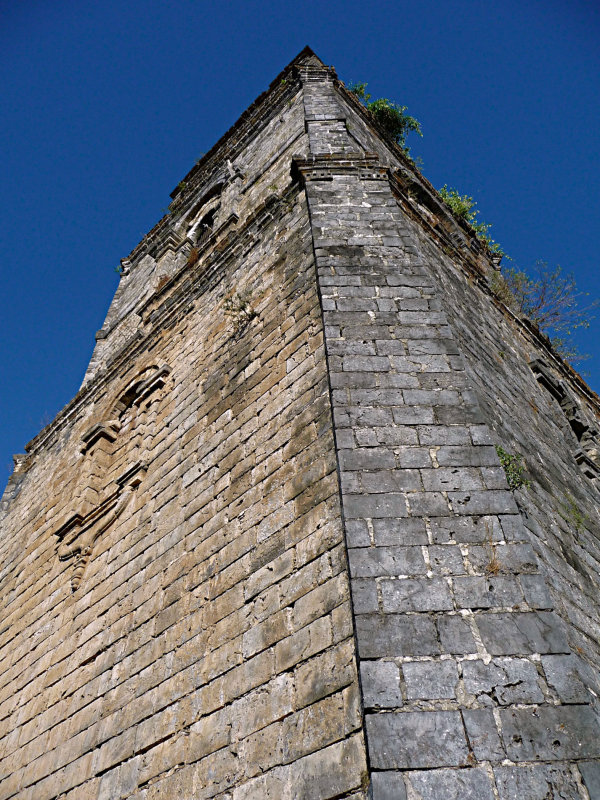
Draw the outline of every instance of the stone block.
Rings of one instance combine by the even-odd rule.
[[[502,761],[505,756],[492,709],[464,709],[462,713],[470,746],[476,758],[481,761]]]
[[[408,616],[396,614],[362,614],[356,616],[356,631],[360,658],[373,659],[389,656],[410,655],[422,656],[439,654],[440,646],[434,624],[431,618],[426,615],[412,615]]]
[[[514,513],[516,508],[515,501],[511,493],[507,491],[491,490],[487,490],[481,491],[475,490],[468,492],[449,492],[449,499],[453,509],[456,514],[465,515],[493,515]]]
[[[429,546],[428,551],[430,568],[434,573],[439,575],[456,576],[461,575],[465,571],[462,554],[460,548],[452,544],[447,545],[433,545]]]
[[[454,596],[456,601],[457,607],[462,608],[478,609],[511,607],[519,606],[524,600],[520,585],[515,577],[507,577],[499,575],[489,575],[484,577],[472,576],[458,576],[453,583]],[[494,557],[490,551],[490,560]]]
[[[592,709],[588,706],[542,706],[524,709],[501,709],[501,733],[507,756],[514,761],[556,761],[574,759],[600,759],[600,724]]]
[[[391,771],[387,772],[372,772],[371,777],[371,782],[372,800],[406,800],[407,796],[403,777],[401,773],[396,771]]]
[[[471,769],[435,769],[422,772],[416,771],[410,773],[407,779],[412,790],[423,800],[477,800],[493,800],[494,796],[492,780],[483,768],[478,767]]]
[[[553,653],[567,653],[569,649],[562,626],[553,614],[546,612],[513,613],[477,614],[476,621],[484,644],[491,655],[528,655],[534,653],[548,654]]]
[[[439,615],[437,619],[437,626],[443,653],[462,655],[477,653],[477,646],[469,623],[462,617],[458,615]]]
[[[380,584],[381,588],[383,609],[384,613],[390,613],[412,611],[434,611],[453,610],[453,605],[449,588],[445,578],[430,578],[422,577],[417,579],[404,578],[396,580],[382,580]]]
[[[422,699],[426,700],[445,699],[455,699],[458,680],[458,670],[456,662],[452,660],[429,661],[405,662],[402,667],[407,693],[407,698],[411,700]]]
[[[362,661],[360,666],[364,708],[397,708],[403,705],[403,701],[400,686],[400,677],[398,665],[391,661],[377,660],[373,661]]]
[[[380,547],[350,549],[348,553],[351,576],[356,578],[382,576],[419,575],[423,575],[426,571],[426,566],[421,548],[416,546],[406,547],[399,546],[393,547]]]
[[[372,521],[374,536],[374,541],[377,546],[419,545],[426,544],[428,540],[426,528],[424,521],[420,519],[408,519],[377,519]]]
[[[589,761],[579,762],[578,766],[585,786],[589,794],[591,800],[598,800],[600,797],[600,761],[597,760],[593,761]]]
[[[533,765],[495,766],[494,772],[500,800],[555,800],[580,800],[581,796],[579,789],[569,768],[563,765],[540,764]]]
[[[364,519],[377,519],[406,517],[408,514],[405,496],[399,493],[387,493],[379,495],[351,495],[344,497],[343,503],[345,515],[349,519],[363,518]]]
[[[548,684],[556,693],[563,703],[589,703],[590,694],[582,681],[578,666],[578,660],[574,655],[566,654],[564,655],[546,655],[541,658],[543,668]]]
[[[545,578],[541,575],[533,575],[528,574],[524,575],[520,575],[519,578],[525,600],[532,609],[547,610],[551,610],[554,604],[550,595]]]
[[[377,612],[379,608],[379,604],[377,584],[375,578],[372,577],[368,578],[354,578],[352,581],[352,603],[355,614],[362,614],[366,613]]]
[[[535,664],[525,659],[509,658],[491,660],[490,664],[480,660],[463,661],[463,677],[465,689],[468,693],[475,695],[479,703],[483,705],[505,705],[523,703],[531,704],[544,702],[544,696],[539,685],[539,678]]]
[[[392,712],[375,714],[367,713],[365,717],[371,763],[375,769],[383,770],[396,769],[414,769],[447,766],[458,766],[466,763],[468,751],[463,724],[459,712],[433,711],[431,712]]]
[[[294,675],[294,707],[298,709],[315,702],[332,693],[341,690],[357,679],[357,673],[354,658],[354,643],[350,641],[345,641],[324,653],[312,658],[296,667]]]

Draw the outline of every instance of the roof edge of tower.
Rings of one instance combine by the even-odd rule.
[[[274,89],[280,86],[282,81],[294,68],[311,59],[317,59],[322,66],[327,66],[307,44],[278,74],[270,83],[267,89],[260,94],[241,114],[236,121],[196,163],[183,178],[181,182],[187,182],[192,175],[203,168],[205,164],[226,141],[238,130],[248,117],[266,98]],[[169,195],[174,199],[180,190],[178,184]]]

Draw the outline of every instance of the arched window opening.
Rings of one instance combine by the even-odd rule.
[[[195,244],[198,245],[202,244],[210,235],[212,231],[218,207],[211,210],[201,218],[195,229]]]

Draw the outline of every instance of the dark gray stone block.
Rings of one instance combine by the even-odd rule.
[[[349,550],[350,573],[354,577],[416,575],[423,575],[426,571],[426,566],[421,548],[417,546],[405,547],[398,546],[396,547],[374,547],[353,549]]]
[[[434,519],[430,524],[434,543],[442,544],[449,542],[463,543],[482,542],[494,542],[503,538],[502,531],[497,517],[493,516],[475,517],[471,516]]]
[[[447,498],[440,492],[413,492],[406,495],[410,510],[411,516],[448,516],[451,512],[449,508]]]
[[[507,766],[498,766],[493,769],[499,794],[501,800],[581,800],[579,789],[568,767],[561,765],[539,764],[541,765]]]
[[[519,577],[519,581],[523,590],[525,600],[532,609],[548,610],[552,609],[554,605],[547,586],[545,578],[541,575],[526,574]]]
[[[535,666],[532,662],[525,659],[496,659],[486,665],[482,660],[463,661],[463,675],[465,690],[469,693],[475,695],[480,703],[484,705],[504,705],[522,703],[540,703],[544,701],[544,697],[538,682],[539,677]]]
[[[565,653],[570,651],[563,630],[558,620],[551,612],[503,613],[476,615],[476,623],[485,646],[491,655],[528,655],[534,653]]]
[[[472,769],[435,769],[422,772],[415,771],[409,774],[408,781],[421,800],[493,800],[494,796],[490,778],[484,769],[480,768]]]
[[[347,518],[350,519],[361,518],[366,519],[370,518],[375,519],[404,517],[408,515],[405,496],[402,494],[387,493],[379,495],[349,495],[344,498],[344,511]]]
[[[458,681],[458,669],[456,663],[452,660],[445,660],[441,661],[427,661],[405,662],[402,666],[408,699],[451,699],[456,697],[456,688]]]
[[[449,498],[455,513],[469,515],[508,514],[513,513],[516,509],[515,501],[510,491],[490,490],[475,490],[468,492],[449,492]]]
[[[427,534],[425,524],[422,519],[404,518],[406,519],[379,519],[373,520],[374,541],[377,546],[394,545],[418,545],[427,543]]]
[[[388,656],[415,656],[436,655],[440,653],[440,645],[432,618],[426,615],[412,615],[408,616],[396,614],[381,615],[377,614],[356,615],[356,626],[359,654],[361,658],[376,658]]]
[[[459,575],[464,573],[464,566],[463,557],[460,548],[452,543],[448,545],[431,545],[428,550],[429,554],[430,566],[434,573],[442,575]]]
[[[376,660],[378,661],[363,661],[360,666],[363,695],[364,708],[397,708],[403,705],[403,700],[400,688],[400,678],[398,665],[390,661]]]
[[[600,800],[600,761],[597,760],[593,761],[579,762],[579,767],[583,780],[585,786],[590,796],[590,800]]]
[[[427,611],[453,610],[452,600],[447,582],[442,578],[423,578],[416,579],[385,580],[381,582],[382,599],[384,612]]]
[[[578,667],[578,659],[573,655],[550,655],[542,656],[542,666],[548,683],[564,703],[587,703],[590,699],[590,694],[581,680]]]
[[[544,761],[593,758],[600,758],[600,723],[590,707],[582,706],[541,706],[536,708],[518,709],[501,709],[502,738],[508,757],[514,761]]]
[[[364,613],[372,613],[378,611],[378,601],[377,586],[375,580],[371,578],[362,579],[357,578],[352,581],[352,586],[351,593],[354,612],[357,614]]]
[[[393,770],[392,772],[373,772],[371,777],[372,781],[371,785],[372,791],[372,800],[406,800],[406,791],[402,774]]]
[[[440,466],[456,467],[465,466],[479,467],[480,466],[498,466],[498,457],[494,447],[488,446],[444,446],[439,449],[436,454],[437,460]]]
[[[496,575],[488,576],[472,576],[456,577],[453,584],[455,600],[458,607],[474,609],[508,607],[516,606],[523,602],[523,594],[516,578]]]
[[[461,616],[455,615],[440,615],[436,621],[443,652],[462,655],[477,653],[477,648],[476,643],[469,625]]]
[[[502,745],[493,714],[492,709],[467,709],[462,712],[469,743],[477,760],[501,761],[506,757]]]
[[[457,766],[465,763],[468,756],[468,750],[463,726],[459,712],[438,711],[433,712],[406,712],[371,714],[367,713],[365,717],[371,762],[375,769],[388,769],[399,768],[409,769],[428,768],[438,766]]]

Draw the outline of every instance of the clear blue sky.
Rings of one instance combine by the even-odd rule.
[[[422,124],[424,139],[410,142],[413,154],[424,160],[423,172],[437,188],[446,182],[477,199],[482,218],[494,224],[492,234],[520,266],[529,267],[539,258],[574,272],[580,288],[600,297],[598,257],[600,163],[599,146],[600,5],[582,0],[464,0],[287,2],[158,0],[78,0],[1,0],[0,9],[1,115],[2,160],[0,238],[2,258],[0,356],[0,485],[12,470],[12,457],[76,394],[118,279],[114,269],[161,216],[174,186],[306,43],[346,81],[366,80],[374,96],[385,96],[403,103]],[[595,356],[580,366],[591,386],[600,392],[599,320],[595,320],[579,346]]]

